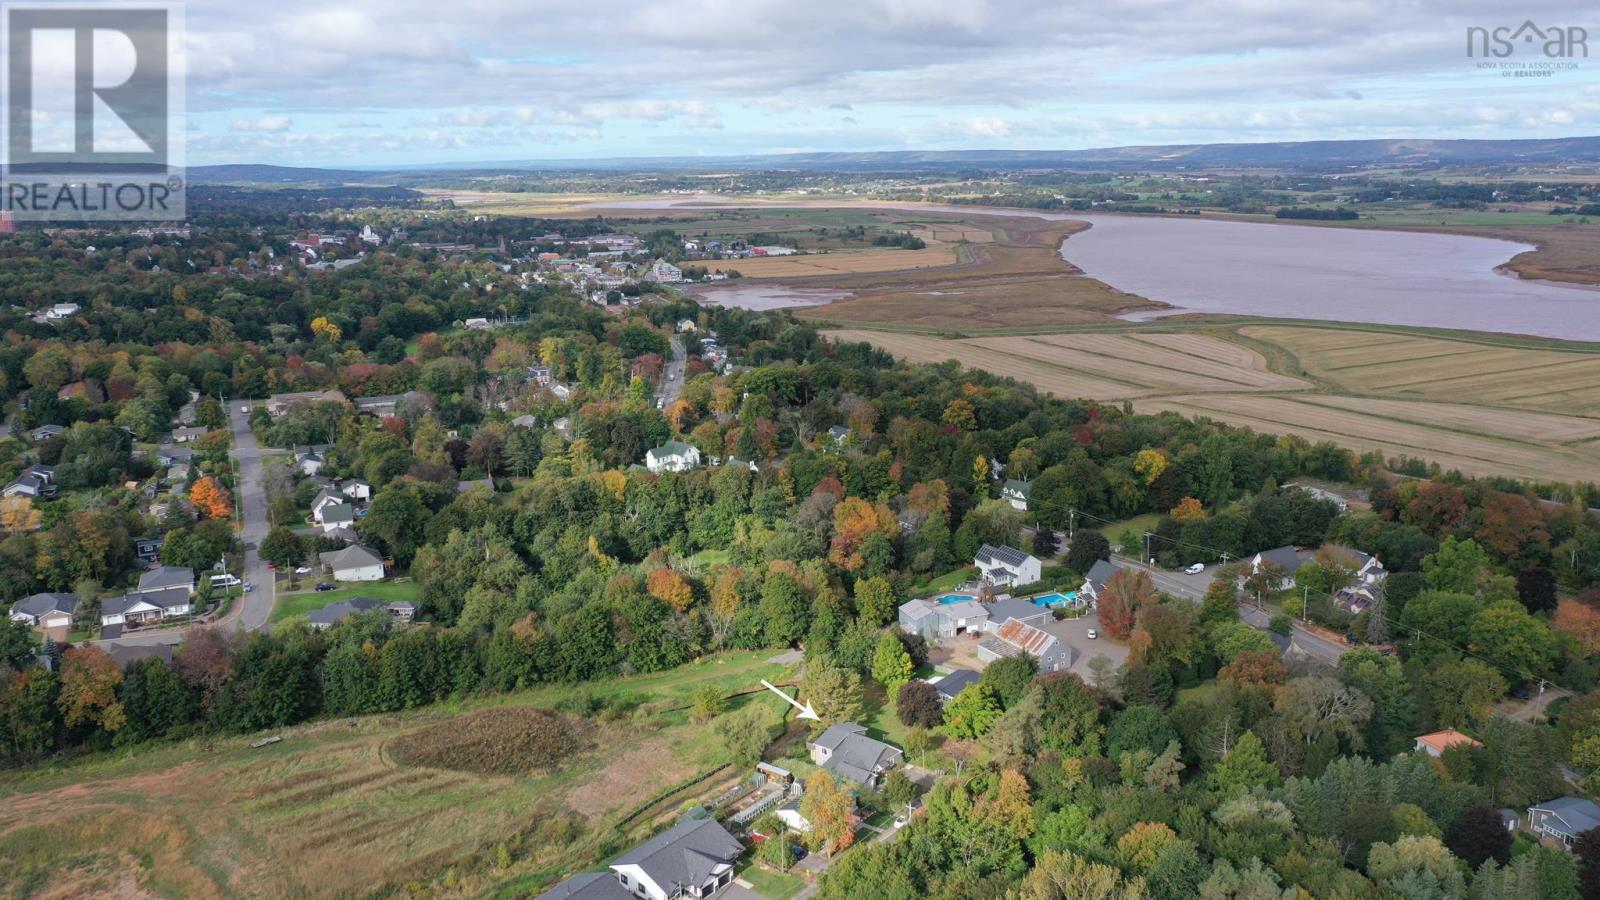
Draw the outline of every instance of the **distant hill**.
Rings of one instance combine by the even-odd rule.
[[[553,171],[782,170],[849,172],[903,172],[1034,168],[1171,170],[1231,168],[1279,168],[1325,171],[1380,166],[1429,168],[1444,165],[1504,165],[1600,163],[1600,136],[1549,139],[1469,140],[1402,139],[1135,146],[1056,151],[1004,150],[827,152],[713,157],[626,157],[585,160],[521,160],[400,166],[386,172],[255,165],[202,166],[190,169],[190,179],[199,183],[297,184],[360,181],[413,181],[429,173],[517,174],[535,170]]]

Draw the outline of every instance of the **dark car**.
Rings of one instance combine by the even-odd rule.
[[[315,585],[315,590],[318,592],[332,591],[337,589],[337,585],[332,583],[324,582],[320,582]]]

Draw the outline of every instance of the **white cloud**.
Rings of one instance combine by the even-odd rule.
[[[276,133],[288,131],[292,125],[292,121],[288,116],[274,115],[250,119],[242,119],[233,121],[229,127],[233,132],[253,132]]]

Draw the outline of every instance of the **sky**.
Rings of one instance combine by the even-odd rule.
[[[632,156],[706,156],[861,150],[1068,149],[1130,145],[1398,137],[1485,138],[1557,137],[1600,133],[1600,8],[1591,2],[1544,0],[1518,6],[1483,0],[1057,0],[648,0],[639,4],[490,0],[275,0],[269,4],[191,0],[186,4],[187,162],[359,166]],[[1512,77],[1467,56],[1467,28],[1517,27],[1526,18],[1543,28],[1577,26],[1593,34],[1594,55],[1548,77]],[[1549,62],[1538,49],[1519,45],[1509,62]]]

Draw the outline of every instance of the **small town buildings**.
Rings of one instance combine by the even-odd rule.
[[[1024,511],[1028,510],[1028,501],[1031,494],[1031,482],[1017,479],[1006,479],[1001,489],[1001,498],[1005,500],[1016,510]]]
[[[291,392],[271,395],[266,402],[266,408],[269,414],[275,417],[280,416],[295,404],[317,402],[348,402],[346,395],[337,389],[322,391]]]
[[[1008,597],[985,604],[988,614],[988,621],[985,627],[985,631],[996,632],[1008,621],[1015,620],[1037,627],[1053,620],[1052,610],[1047,606],[1040,605],[1027,598]]]
[[[1020,550],[1004,545],[997,546],[984,544],[974,558],[974,564],[979,570],[983,579],[996,586],[1013,586],[1037,583],[1042,577],[1042,564],[1040,560]]]
[[[957,669],[932,682],[942,702],[947,703],[954,699],[961,691],[972,684],[978,683],[981,679],[981,673],[970,669]]]
[[[683,279],[682,269],[664,260],[656,260],[645,272],[643,279],[660,283],[681,283]]]
[[[78,595],[70,592],[49,592],[34,594],[17,601],[11,606],[10,618],[44,633],[59,643],[68,640],[73,619],[79,604]]]
[[[384,567],[383,558],[375,551],[361,544],[352,544],[339,550],[326,552],[319,554],[319,561],[326,571],[330,571],[336,581],[381,581],[384,577]]]
[[[932,640],[954,637],[961,634],[975,634],[983,631],[989,619],[989,609],[969,596],[952,595],[938,599],[914,599],[901,605],[898,611],[898,622],[902,631]]]
[[[1059,640],[1054,636],[1034,626],[1015,619],[1005,621],[992,635],[981,642],[976,651],[979,658],[988,662],[1025,653],[1037,659],[1039,672],[1048,673],[1066,670],[1073,663],[1073,652],[1071,646]]]
[[[864,726],[854,723],[840,723],[829,727],[813,741],[807,743],[813,763],[848,781],[874,789],[888,772],[903,761],[903,751],[891,745],[868,737]]]
[[[1527,825],[1528,829],[1535,834],[1555,841],[1570,850],[1573,842],[1579,834],[1600,826],[1600,807],[1586,798],[1567,796],[1529,807]]]
[[[734,864],[743,851],[743,845],[715,819],[685,819],[614,860],[610,866],[621,886],[637,896],[651,900],[670,900],[677,897],[706,898],[732,882]]]
[[[1448,729],[1419,736],[1415,739],[1414,752],[1425,753],[1433,757],[1439,757],[1446,750],[1453,746],[1464,745],[1471,747],[1483,747],[1480,742],[1466,735],[1454,730]]]
[[[364,597],[356,597],[346,600],[337,601],[308,614],[308,625],[315,630],[323,630],[333,626],[347,617],[379,609],[385,610],[393,621],[409,624],[415,617],[415,604],[409,601],[394,601],[390,602]]]
[[[674,440],[647,451],[645,462],[646,467],[651,473],[674,472],[683,472],[699,466],[701,462],[701,452],[694,446]]]

